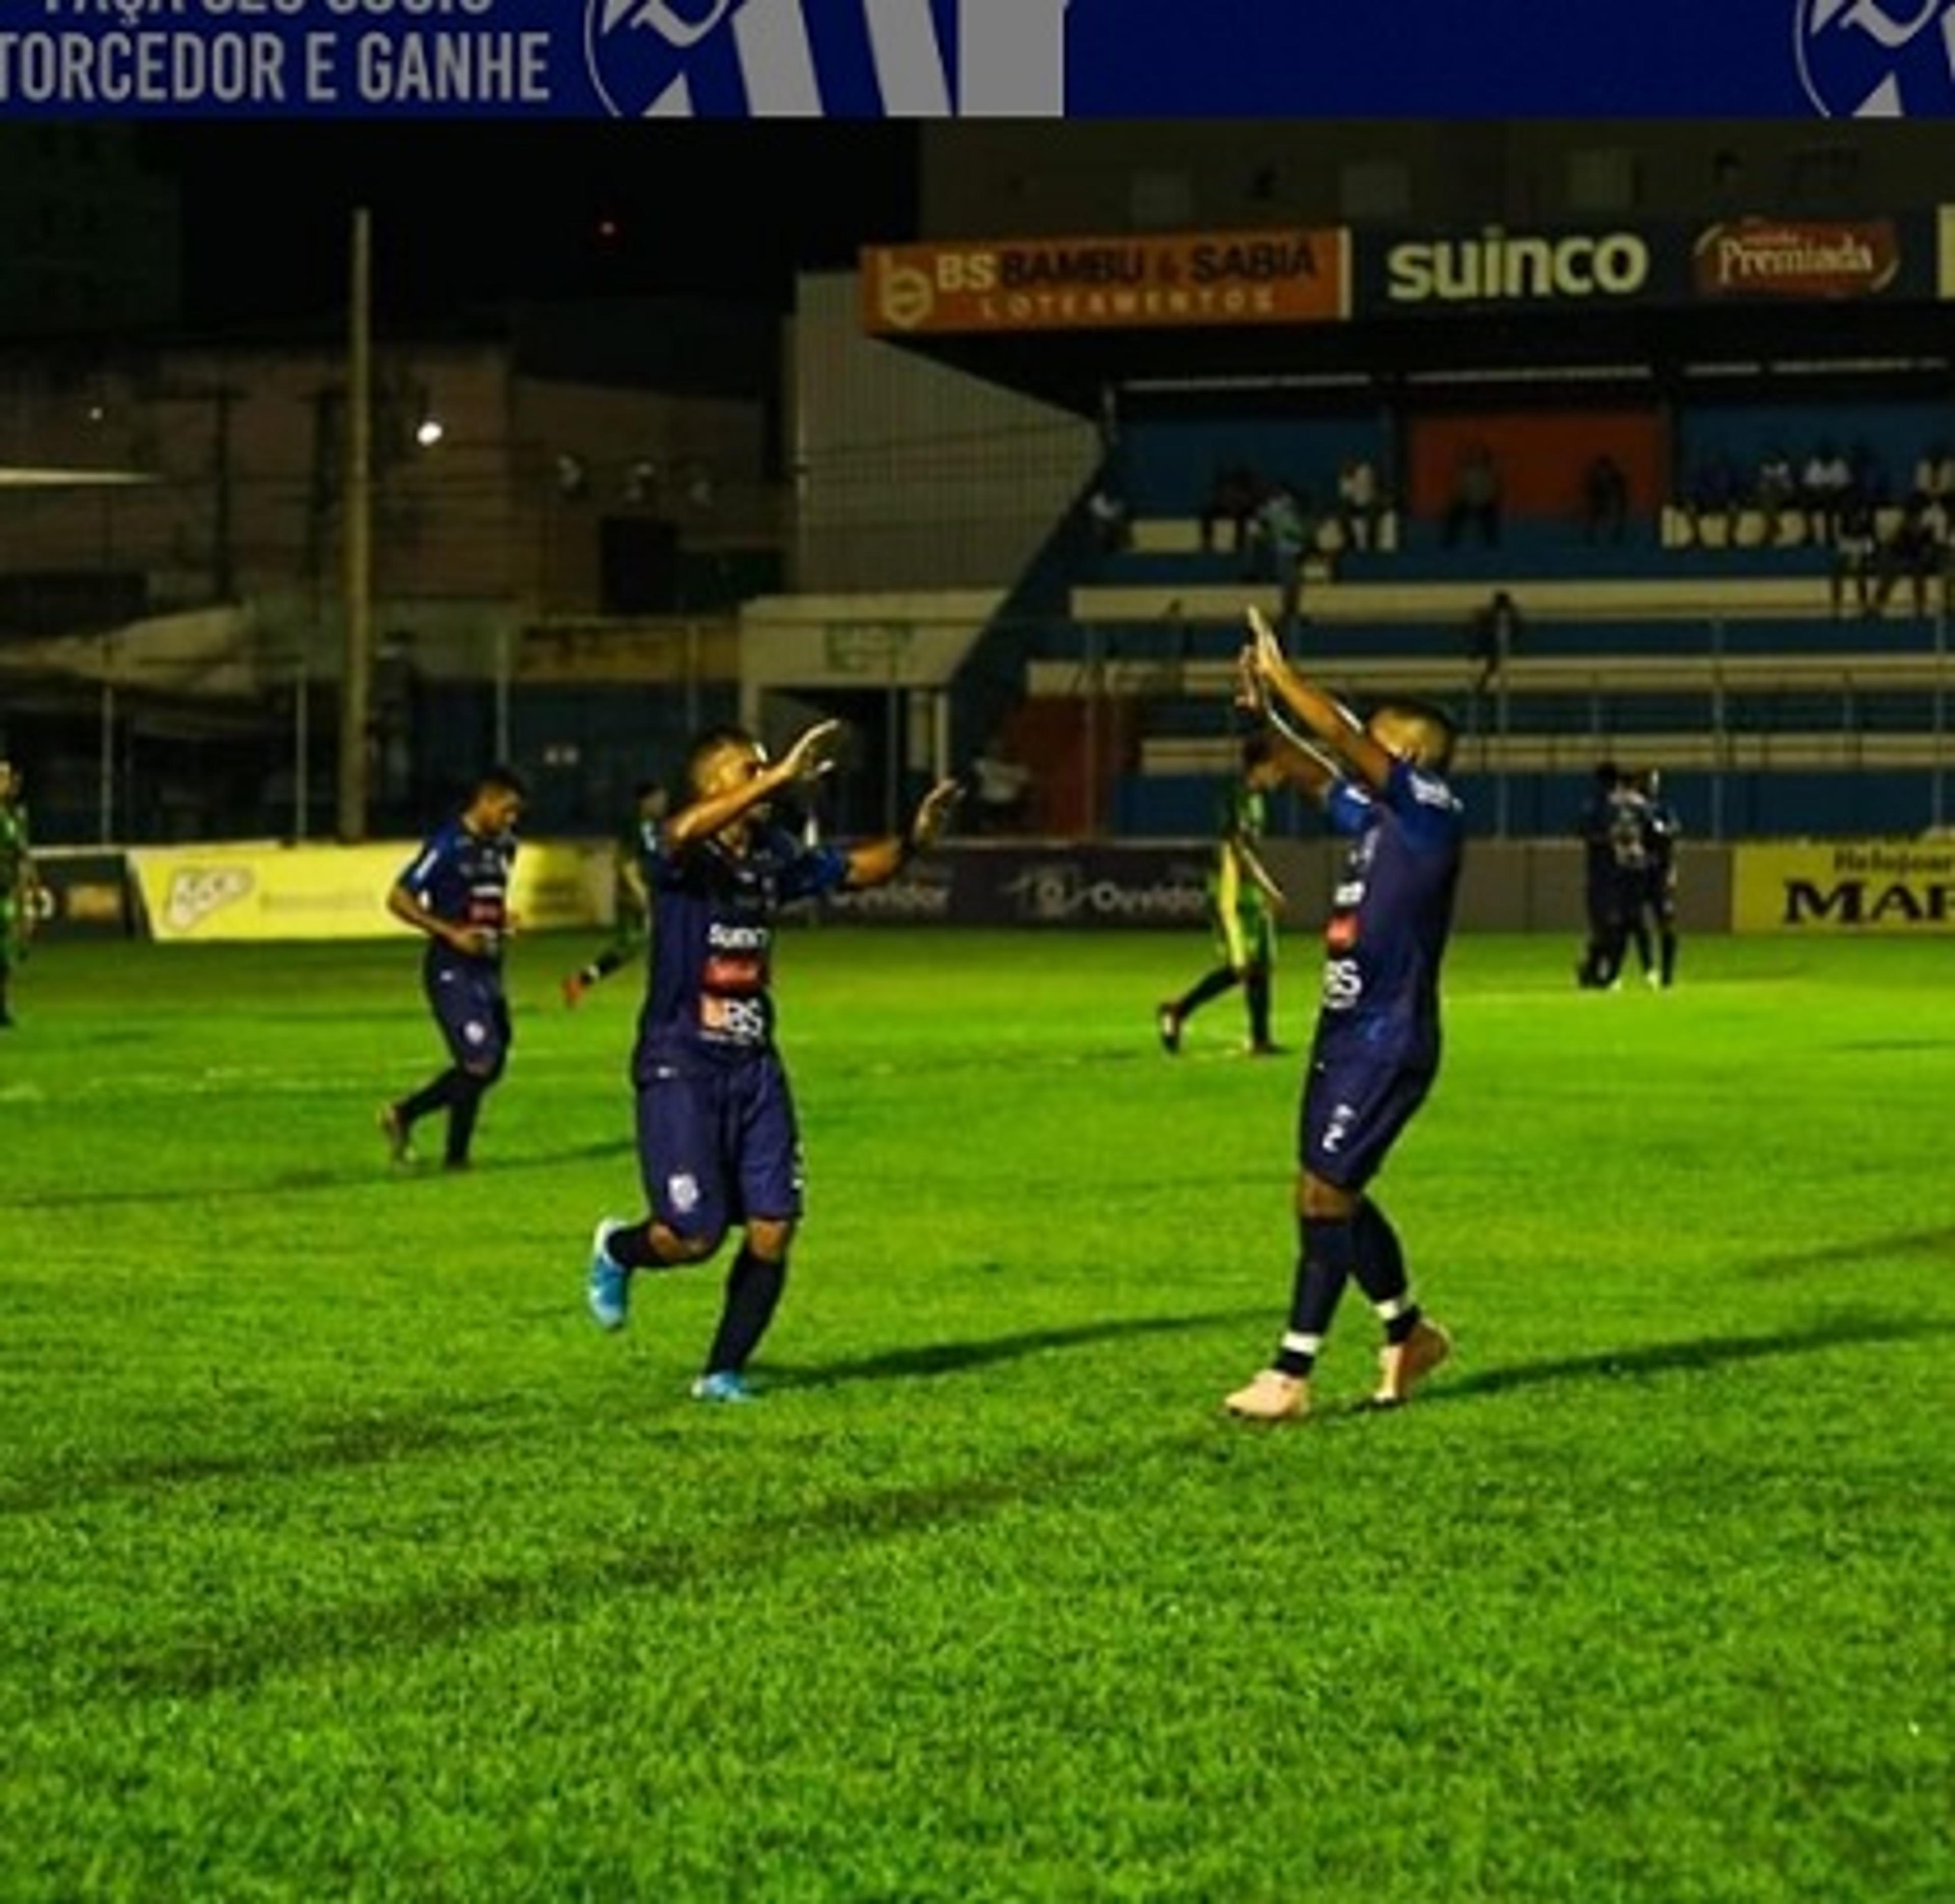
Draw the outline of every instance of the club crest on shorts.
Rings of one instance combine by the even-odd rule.
[[[696,1177],[690,1173],[676,1173],[669,1177],[667,1185],[668,1198],[675,1212],[682,1215],[690,1214],[697,1208],[700,1200],[700,1190]]]
[[[1801,83],[1817,110],[1826,117],[1889,117],[1944,115],[1955,109],[1955,0],[1795,0],[1795,52]]]
[[[471,1020],[463,1026],[463,1035],[466,1041],[472,1045],[480,1045],[486,1042],[488,1035],[486,1026],[479,1020]]]

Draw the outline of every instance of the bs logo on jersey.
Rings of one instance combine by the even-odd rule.
[[[1893,117],[1947,114],[1955,109],[1955,0],[1795,0],[1795,52],[1802,84],[1818,112],[1831,117]]]

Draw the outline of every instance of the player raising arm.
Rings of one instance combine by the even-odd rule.
[[[1324,801],[1333,828],[1350,842],[1328,922],[1323,996],[1305,1086],[1296,1199],[1301,1240],[1289,1322],[1272,1363],[1226,1401],[1232,1414],[1269,1422],[1299,1418],[1309,1411],[1311,1373],[1347,1281],[1355,1279],[1384,1325],[1377,1404],[1396,1404],[1450,1352],[1450,1340],[1413,1300],[1396,1234],[1367,1189],[1434,1081],[1440,1058],[1438,982],[1462,853],[1463,812],[1444,779],[1455,737],[1450,717],[1421,701],[1393,700],[1363,720],[1290,667],[1264,617],[1250,610],[1251,641],[1242,656],[1245,699],[1292,743],[1280,754],[1289,778]]]
[[[770,980],[775,915],[782,906],[825,894],[884,884],[940,837],[959,793],[955,781],[940,782],[921,802],[906,832],[852,849],[806,846],[772,820],[773,797],[828,771],[839,724],[830,720],[806,730],[777,763],[744,730],[715,728],[692,744],[684,772],[688,802],[663,826],[647,863],[653,948],[649,985],[631,1064],[641,1172],[649,1212],[634,1222],[600,1222],[593,1244],[586,1293],[593,1316],[607,1330],[625,1325],[632,1275],[700,1262],[714,1254],[729,1226],[745,1231],[729,1276],[722,1318],[693,1395],[704,1401],[748,1399],[744,1372],[779,1302],[803,1192],[798,1133],[787,1078],[774,1042]]]

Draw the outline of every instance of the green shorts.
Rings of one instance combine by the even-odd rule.
[[[1239,903],[1228,913],[1211,900],[1210,915],[1220,960],[1236,971],[1258,966],[1267,968],[1274,965],[1276,953],[1275,921],[1270,909],[1264,903]]]

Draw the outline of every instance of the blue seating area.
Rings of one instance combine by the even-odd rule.
[[[1879,620],[1809,616],[1733,620],[1554,619],[1529,624],[1497,689],[1475,694],[1462,629],[1393,621],[1305,626],[1292,639],[1331,685],[1360,704],[1392,691],[1426,694],[1453,708],[1462,725],[1460,775],[1478,831],[1560,834],[1596,759],[1661,765],[1692,831],[1839,836],[1874,829],[1912,832],[1929,823],[1938,734],[1955,716],[1955,668],[1935,654],[1935,624],[1909,616]],[[1206,622],[1047,626],[1040,635],[1045,660],[1028,675],[1034,691],[1077,694],[1097,678],[1103,692],[1132,701],[1132,757],[1114,790],[1110,809],[1118,831],[1137,836],[1183,837],[1204,833],[1240,727],[1229,695],[1239,633],[1235,624]]]
[[[1661,619],[1525,619],[1517,655],[1524,659],[1678,656],[1700,657],[1826,655],[1932,655],[1937,627],[1934,620],[1892,611],[1879,619],[1857,616],[1720,619],[1682,616]],[[1459,660],[1463,665],[1466,649],[1465,626],[1417,623],[1306,620],[1292,638],[1297,651],[1336,661],[1368,662],[1403,659]],[[1095,624],[1091,638],[1092,650],[1108,660],[1154,661],[1228,660],[1238,652],[1243,636],[1239,623],[1170,619]],[[1076,623],[1043,623],[1027,658],[1084,660],[1088,651],[1088,636]]]
[[[1681,409],[1676,419],[1676,462],[1687,486],[1708,458],[1718,454],[1727,456],[1747,482],[1766,455],[1775,452],[1791,459],[1796,469],[1822,444],[1830,443],[1844,455],[1862,447],[1871,454],[1890,496],[1904,494],[1916,462],[1931,444],[1939,442],[1955,447],[1955,405],[1916,401],[1698,403]]]
[[[1404,525],[1399,549],[1389,553],[1350,552],[1337,556],[1339,578],[1352,582],[1404,582],[1481,579],[1512,587],[1529,579],[1579,579],[1603,573],[1626,578],[1724,578],[1735,575],[1825,575],[1831,566],[1829,550],[1815,546],[1742,549],[1665,547],[1651,521],[1632,521],[1620,541],[1588,541],[1576,525],[1523,520],[1507,525],[1497,547],[1469,541],[1448,549],[1435,525],[1413,520]]]
[[[1321,501],[1333,493],[1337,471],[1347,459],[1366,458],[1384,468],[1390,443],[1384,420],[1377,414],[1325,418],[1152,418],[1135,421],[1123,429],[1118,457],[1118,475],[1132,513],[1137,517],[1198,518],[1209,497],[1217,472],[1226,466],[1243,464],[1270,481],[1285,482]]]
[[[1261,549],[1238,550],[1226,523],[1204,550],[1200,521],[1219,473],[1241,468],[1308,495],[1318,527],[1289,643],[1358,705],[1393,692],[1426,695],[1453,708],[1463,724],[1460,777],[1480,831],[1562,834],[1596,759],[1612,755],[1661,767],[1692,831],[1789,836],[1916,831],[1931,823],[1955,685],[1947,672],[1948,601],[1933,584],[1920,614],[1908,583],[1869,616],[1850,584],[1836,607],[1837,555],[1805,515],[1737,508],[1695,519],[1684,503],[1703,460],[1721,455],[1746,490],[1768,449],[1787,454],[1797,472],[1821,444],[1870,457],[1890,499],[1906,495],[1923,452],[1955,442],[1955,402],[1760,403],[1741,400],[1686,403],[1667,424],[1677,501],[1635,516],[1614,537],[1588,537],[1572,515],[1506,515],[1497,545],[1445,546],[1438,523],[1391,512],[1391,469],[1422,426],[1418,415],[1142,418],[1127,424],[1106,472],[1131,512],[1127,547],[1083,550],[1072,569],[1066,619],[1022,632],[1014,644],[1031,695],[1104,695],[1122,705],[1116,730],[1129,753],[1107,804],[1122,834],[1173,837],[1206,834],[1237,726],[1229,701],[1245,601],[1277,613],[1279,586]],[[1380,473],[1387,509],[1374,549],[1346,547],[1334,500],[1340,466],[1363,457]],[[1478,689],[1473,620],[1498,591],[1519,609],[1519,629],[1493,689]],[[1893,533],[1900,509],[1877,515],[1875,534]]]
[[[1790,458],[1796,476],[1822,444],[1871,460],[1878,500],[1897,503],[1909,493],[1918,460],[1934,445],[1955,447],[1955,404],[1921,401],[1702,402],[1682,405],[1670,421],[1671,509],[1632,517],[1619,541],[1591,543],[1572,512],[1559,519],[1507,512],[1497,548],[1471,538],[1448,548],[1437,522],[1396,515],[1384,551],[1346,550],[1334,525],[1321,531],[1319,544],[1346,580],[1550,579],[1595,575],[1707,578],[1734,574],[1824,575],[1831,551],[1807,540],[1798,525],[1783,528],[1797,546],[1761,547],[1756,523],[1747,518],[1736,546],[1702,546],[1687,512],[1702,471],[1716,457],[1727,460],[1742,493],[1749,493],[1761,461],[1773,451]],[[1092,578],[1113,585],[1198,586],[1241,578],[1240,556],[1198,553],[1192,534],[1220,470],[1244,466],[1266,480],[1287,484],[1308,499],[1320,519],[1334,517],[1336,473],[1347,459],[1369,459],[1390,491],[1396,426],[1382,414],[1310,418],[1143,418],[1126,426],[1107,475],[1124,496],[1137,531],[1132,550],[1095,559]]]
[[[1831,570],[1831,552],[1821,546],[1716,547],[1665,545],[1651,519],[1631,522],[1620,541],[1590,542],[1575,524],[1524,519],[1508,524],[1494,547],[1473,541],[1447,547],[1436,525],[1405,519],[1398,524],[1396,547],[1386,550],[1344,550],[1335,528],[1322,529],[1314,571],[1355,583],[1481,580],[1511,585],[1531,579],[1581,579],[1602,572],[1626,578],[1721,578],[1738,575],[1824,575]],[[1254,555],[1236,552],[1225,528],[1217,550],[1152,547],[1170,540],[1193,542],[1199,528],[1188,519],[1148,519],[1131,548],[1096,557],[1085,579],[1101,585],[1175,588],[1239,582],[1255,571]]]

